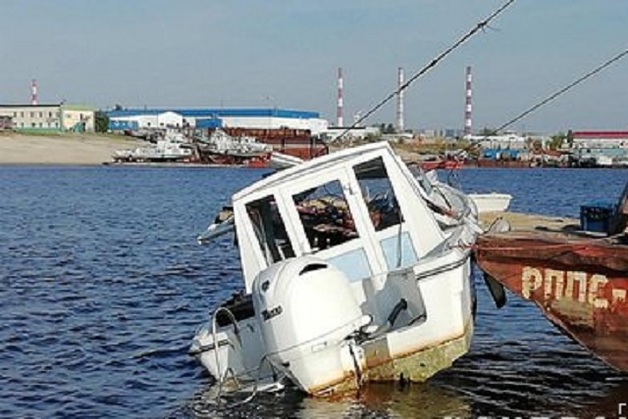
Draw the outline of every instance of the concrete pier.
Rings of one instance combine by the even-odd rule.
[[[545,230],[554,231],[579,230],[579,220],[571,218],[561,217],[553,217],[533,214],[519,213],[506,211],[504,212],[494,212],[482,213],[479,217],[481,226],[485,229],[489,227],[495,220],[502,218],[510,224],[512,230],[516,231],[529,230]]]

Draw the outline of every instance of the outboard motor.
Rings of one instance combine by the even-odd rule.
[[[345,274],[321,259],[309,256],[304,256],[277,263],[259,274],[253,284],[253,301],[268,353],[269,361],[277,368],[285,372],[297,385],[310,394],[320,394],[331,390],[349,377],[359,377],[364,361],[363,352],[348,337],[371,321],[371,317],[362,313]]]

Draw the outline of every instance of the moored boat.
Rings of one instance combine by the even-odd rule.
[[[478,265],[487,275],[505,286],[514,293],[537,304],[545,316],[560,329],[611,366],[621,371],[628,372],[628,233],[625,228],[628,217],[628,183],[608,225],[608,236],[598,232],[576,231],[515,231],[480,236],[476,244],[476,257]]]
[[[479,193],[468,194],[468,196],[476,206],[479,213],[495,212],[506,211],[508,208],[512,199],[512,195],[508,194],[492,192],[492,193],[481,194]]]
[[[183,134],[174,131],[168,130],[163,137],[158,140],[156,144],[152,144],[147,146],[124,150],[116,150],[112,155],[113,162],[167,162],[186,161],[194,159],[194,152],[192,143]]]
[[[199,138],[196,143],[202,160],[212,164],[229,165],[247,165],[250,167],[267,167],[269,162],[272,147],[266,144],[258,142],[256,138],[248,135],[231,135],[221,129],[215,129],[208,138]]]
[[[435,160],[427,160],[421,161],[417,163],[423,170],[427,171],[440,169],[445,170],[457,170],[461,169],[464,165],[464,161],[460,159],[437,159]]]
[[[451,188],[442,193],[449,199],[438,199],[434,189],[441,187],[418,173],[413,174],[387,143],[377,143],[342,151],[305,162],[267,177],[232,196],[232,206],[214,223],[225,227],[212,227],[198,239],[210,240],[234,227],[240,252],[244,282],[242,290],[220,305],[194,338],[190,351],[219,382],[290,382],[308,394],[318,396],[356,390],[369,381],[423,381],[450,365],[468,351],[473,333],[474,294],[470,278],[470,250],[478,233],[473,206],[463,193]],[[455,196],[454,208],[445,206]]]

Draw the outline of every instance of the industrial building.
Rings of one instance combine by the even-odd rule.
[[[579,167],[620,167],[624,168],[628,167],[628,131],[574,131],[572,134],[572,140],[573,158]]]
[[[487,149],[504,150],[508,149],[511,150],[525,150],[528,146],[528,141],[526,137],[511,132],[507,132],[500,135],[466,135],[464,139],[478,144],[483,148]]]
[[[283,128],[303,130],[309,130],[312,135],[318,135],[327,129],[329,123],[320,117],[319,113],[315,112],[291,110],[272,108],[222,108],[218,109],[130,109],[114,110],[106,112],[109,119],[109,131],[137,130],[141,129],[190,128],[206,129],[211,128],[239,128],[262,129],[278,129]]]
[[[597,149],[608,149],[613,148],[628,149],[628,131],[574,131],[572,135],[573,140],[572,147],[578,149],[594,148]]]
[[[0,118],[3,122],[3,126],[18,131],[55,132],[69,131],[86,132],[93,132],[95,125],[95,113],[94,109],[82,106],[61,103],[59,104],[22,104],[12,105],[0,104]]]

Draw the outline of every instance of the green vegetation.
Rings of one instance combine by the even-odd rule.
[[[109,123],[109,119],[107,115],[102,111],[101,112],[100,110],[95,112],[95,131],[99,133],[103,133],[107,132]]]
[[[384,124],[386,123],[382,123],[378,125],[375,126],[378,126],[381,134],[392,134],[396,133],[396,130],[393,124],[392,123]]]
[[[423,143],[419,141],[414,141],[407,143],[392,144],[395,149],[401,149],[420,154],[424,154],[443,155],[456,150],[464,150],[471,152],[476,148],[471,145],[469,141],[463,140],[459,140],[453,141],[445,139],[437,139],[433,141]]]
[[[560,133],[553,135],[550,137],[551,139],[548,144],[549,148],[552,150],[556,150],[560,148],[567,136],[563,133]]]
[[[551,136],[551,140],[549,143],[549,148],[552,150],[558,150],[562,145],[566,143],[566,144],[570,149],[573,144],[573,133],[570,129],[566,134],[560,132],[557,134]]]

